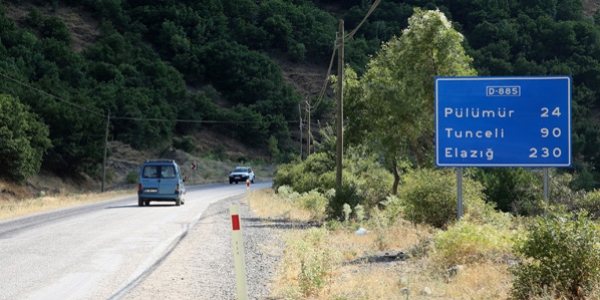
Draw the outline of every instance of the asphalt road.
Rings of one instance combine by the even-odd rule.
[[[245,185],[218,184],[205,186],[187,187],[186,205],[178,207],[172,202],[153,202],[150,206],[138,207],[136,196],[109,200],[0,222],[0,299],[118,299],[138,284],[140,280],[152,272],[155,266],[172,252],[210,204],[237,195],[244,194],[247,190]],[[272,187],[269,183],[255,183],[251,188],[256,189]]]

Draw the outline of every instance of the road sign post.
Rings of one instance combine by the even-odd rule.
[[[527,167],[531,168],[572,167],[571,136],[571,76],[538,76],[536,77],[435,77],[435,163],[437,167]],[[459,206],[459,217],[463,208]]]

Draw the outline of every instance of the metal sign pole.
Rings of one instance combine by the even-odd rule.
[[[463,212],[462,185],[462,178],[463,168],[458,168],[456,169],[457,177],[457,189],[458,209],[457,216],[458,220],[460,220],[462,216]]]
[[[543,177],[544,175],[543,184],[543,194],[544,202],[546,205],[546,213],[549,207],[549,170],[548,168],[544,168],[543,171]]]

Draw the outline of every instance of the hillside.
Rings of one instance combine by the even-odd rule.
[[[37,5],[43,1],[27,0],[24,1],[15,1],[18,5],[6,2],[2,4],[6,10],[7,17],[14,20],[18,27],[28,26],[25,18],[29,12],[30,6],[35,6],[42,16],[47,17],[55,17],[63,21],[72,41],[69,45],[70,49],[78,53],[99,41],[100,31],[100,24],[97,18],[93,16],[84,9],[77,6],[76,7],[65,5]],[[254,139],[262,142],[248,142],[249,138],[245,142],[241,142],[241,138],[253,133],[253,129],[243,127],[247,126],[231,126],[231,127],[245,130],[243,133],[229,134],[226,130],[214,130],[220,128],[217,126],[206,126],[201,129],[197,129],[191,132],[186,133],[194,139],[195,153],[192,154],[196,157],[217,157],[235,162],[241,160],[253,159],[266,161],[268,162],[271,158],[266,149],[265,136]],[[322,87],[327,69],[327,62],[315,63],[313,59],[302,59],[300,63],[292,63],[289,57],[290,53],[284,53],[280,51],[267,52],[271,61],[275,62],[282,72],[284,82],[290,85],[299,96],[301,103],[308,99],[317,95]],[[109,168],[115,168],[109,170],[111,178],[113,176],[111,184],[118,186],[122,181],[128,172],[132,172],[139,161],[149,157],[153,157],[175,150],[171,149],[163,149],[154,153],[137,153],[130,150],[136,148],[117,141],[121,141],[117,136],[111,144],[111,156],[109,159]],[[207,93],[205,87],[199,87],[191,86],[195,83],[188,84],[187,90],[190,94],[203,96],[205,101],[208,96],[208,100],[224,107],[231,108],[237,103],[229,98],[243,96],[243,92],[233,93],[228,91],[236,81],[227,81],[212,95],[205,96]],[[355,39],[361,39],[363,49],[357,50],[349,46],[348,58],[349,64],[355,67],[365,66],[368,55],[380,46],[380,41],[376,39],[375,43],[371,43],[364,38],[357,35]],[[491,45],[495,47],[483,48],[487,52],[481,52],[481,57],[477,57],[476,61],[482,69],[494,76],[494,72],[506,72],[514,69],[509,65],[509,68],[504,68],[507,64],[516,64],[519,62],[513,60],[516,55],[506,58],[505,64],[498,64],[496,60],[491,62],[495,64],[485,65],[489,60],[481,59],[489,55],[496,55],[494,50],[497,45]],[[282,116],[289,122],[289,131],[290,139],[294,149],[300,148],[305,141],[307,135],[300,136],[299,126],[295,123],[291,123],[290,119],[297,119],[297,110],[302,108],[296,109],[295,102],[292,110],[289,105],[283,112]],[[389,27],[382,39],[385,40],[389,37],[391,33],[398,32],[402,25],[402,21],[394,23],[384,20],[390,16],[373,14],[372,18],[378,18],[383,21],[374,22],[375,26],[371,26],[368,30],[379,32],[378,26],[385,24]],[[349,7],[343,8],[335,6],[336,1],[323,1],[325,4],[321,7],[335,11],[334,15],[344,16],[348,11]],[[587,15],[592,15],[600,6],[600,0],[585,0],[583,4]],[[98,187],[98,183],[89,178],[78,184],[81,189],[86,189],[90,186]],[[314,135],[317,135],[319,128],[319,124],[324,124],[323,120],[319,120],[315,118],[312,121],[311,128]],[[233,117],[256,120],[255,115],[250,114],[246,111],[242,111]],[[329,54],[331,47],[329,37],[321,46],[326,44],[326,51],[321,50],[321,59]],[[29,180],[27,184],[33,190],[37,189],[40,190],[40,182],[45,180]],[[421,2],[417,0],[412,1],[406,1],[406,4],[398,4],[398,8],[403,5],[406,8]],[[135,130],[126,128],[121,131],[129,131],[121,135],[130,139]],[[542,59],[539,63],[540,70],[545,70],[547,62]],[[267,83],[274,77],[267,77],[271,74],[261,74],[259,69],[259,75],[266,75],[266,81],[264,77],[260,79]],[[131,158],[119,157],[124,153],[131,153]],[[349,16],[354,18],[354,24],[358,18],[356,12],[354,15],[350,14]],[[327,92],[330,98],[334,95],[330,87]],[[24,193],[8,191],[8,194],[18,195]],[[212,70],[219,70],[222,65],[215,65]],[[160,48],[153,44],[154,51],[159,52]],[[460,18],[462,11],[456,12],[456,18]],[[97,149],[101,149],[100,143],[91,148]],[[166,62],[165,60],[164,65],[171,66],[174,62]],[[191,111],[195,115],[203,110]],[[274,94],[276,98],[287,93],[283,92],[280,95]],[[119,149],[119,147],[130,147],[131,149]],[[378,9],[383,10],[397,7],[389,7]],[[403,15],[407,11],[398,9]],[[260,116],[264,117],[266,112],[261,112]],[[194,79],[194,74],[186,74]],[[173,102],[172,98],[162,98]],[[239,57],[252,57],[244,54]],[[226,58],[220,63],[229,62]],[[221,51],[217,49],[208,49],[211,51]],[[276,134],[280,132],[270,132],[267,134]],[[503,44],[498,47],[504,47],[509,44]],[[155,136],[166,136],[163,134],[156,134]],[[98,173],[92,176],[98,179]],[[230,76],[226,73],[219,76]],[[57,187],[56,183],[49,186]],[[543,45],[543,40],[537,42]],[[96,49],[99,55],[103,53]],[[271,127],[274,123],[267,123]],[[362,19],[362,12],[359,12],[360,16]],[[39,173],[36,177],[43,176]],[[184,117],[190,117],[184,113]],[[229,132],[235,132],[235,130],[230,130]],[[584,149],[591,149],[591,147],[587,147]],[[294,46],[291,44],[285,47]],[[104,43],[102,47],[107,47]],[[580,51],[585,53],[585,49]],[[534,61],[532,57],[528,59]],[[255,64],[252,68],[257,68]],[[197,106],[200,109],[204,107]],[[596,112],[591,115],[597,115]],[[170,139],[167,136],[165,140]],[[215,179],[220,176],[214,176]],[[162,129],[154,129],[157,131]],[[207,175],[207,178],[212,177]],[[481,44],[485,42],[478,42]],[[260,70],[260,63],[258,67]]]
[[[224,182],[232,166],[244,163],[241,158],[268,162],[271,158],[262,145],[249,145],[226,135],[210,129],[203,129],[193,133],[196,149],[195,156],[171,149],[166,155],[163,151],[136,151],[130,146],[114,140],[109,143],[109,157],[107,163],[107,176],[106,189],[134,188],[126,183],[127,174],[136,172],[140,164],[146,159],[157,157],[172,157],[185,164],[182,168],[188,178],[192,177],[191,171],[187,169],[187,164],[199,159],[204,162],[195,178],[196,183]],[[3,3],[7,17],[13,20],[18,26],[22,26],[31,7],[37,8],[44,17],[58,17],[64,21],[73,40],[71,50],[80,52],[97,41],[100,30],[100,23],[88,12],[80,8],[63,5],[56,7],[49,5],[40,5],[35,1],[26,0],[17,5],[10,3]],[[100,184],[98,173],[94,178],[82,173],[79,179],[58,178],[49,174],[39,173],[27,180],[22,186],[0,180],[0,200],[28,198],[36,196],[41,192],[48,194],[68,193],[99,190]],[[316,96],[321,89],[327,70],[326,66],[313,63],[292,64],[283,57],[273,56],[272,58],[281,68],[285,81],[293,86],[296,91],[304,97]],[[291,129],[292,139],[300,148],[300,135],[297,125]],[[265,170],[257,169],[257,176],[270,176],[273,168],[267,166]],[[313,136],[318,134],[317,120],[313,120]],[[188,91],[193,94],[202,92],[188,85]]]

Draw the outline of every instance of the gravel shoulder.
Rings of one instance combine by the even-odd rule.
[[[176,299],[237,299],[237,293],[233,258],[231,220],[229,209],[231,205],[239,205],[245,254],[247,286],[249,299],[269,299],[271,280],[274,276],[277,263],[282,255],[282,242],[279,238],[275,228],[252,216],[243,202],[243,195],[220,201],[209,206],[198,221],[180,241],[178,245],[147,274],[138,280],[135,286],[127,288],[118,299],[161,299],[165,300]]]

